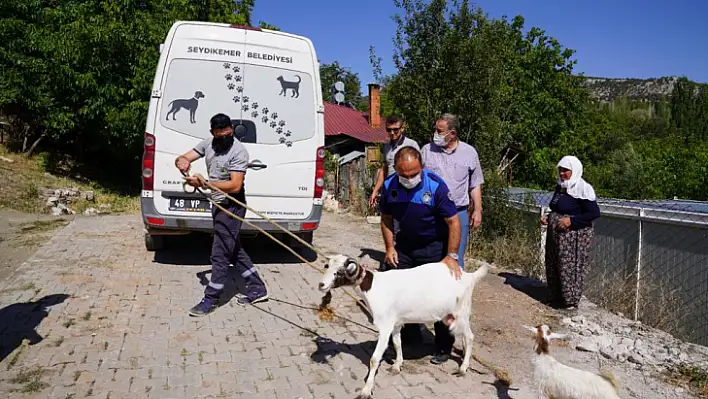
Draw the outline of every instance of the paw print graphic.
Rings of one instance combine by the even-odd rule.
[[[259,105],[258,102],[253,102],[252,105],[253,109],[258,109]]]
[[[287,147],[292,147],[292,142],[290,141],[288,141],[285,143]]]
[[[240,75],[236,75],[234,79],[235,79],[236,82],[240,82],[242,81],[242,77]]]
[[[235,87],[236,86],[232,83],[229,83],[227,87],[228,87],[229,90],[233,90]]]
[[[230,69],[231,67],[230,63],[224,63],[223,65],[225,69]]]
[[[240,68],[238,66],[234,66],[232,70],[233,70],[234,73],[238,73],[240,72]]]
[[[279,141],[282,145],[283,144],[286,142],[286,139],[282,137],[280,137]]]
[[[263,123],[267,123],[268,121],[268,116],[264,115],[261,120],[262,120]]]
[[[285,134],[286,137],[290,137],[292,133],[291,132],[289,129]]]
[[[278,114],[274,112],[271,116],[273,119],[277,119],[278,118]]]
[[[254,110],[251,114],[251,117],[255,119],[256,118],[257,118],[259,114],[258,113],[258,112]]]
[[[250,109],[249,105],[245,104],[242,106],[242,110],[245,111],[249,111]]]
[[[236,103],[240,102],[240,97],[238,96],[234,96],[233,99],[234,102]]]
[[[271,121],[270,123],[270,127],[273,128],[274,128],[278,125],[277,124],[275,121]]]
[[[276,129],[276,133],[278,134],[282,134],[283,130],[282,127],[277,127]]]
[[[243,92],[243,88],[244,87],[240,86],[236,88],[237,92],[241,93]]]
[[[225,77],[226,80],[229,81],[234,77],[230,74],[226,74]]]
[[[269,109],[266,107],[265,106],[262,110],[262,111],[264,114],[268,114],[269,113]]]
[[[278,124],[280,127],[284,127],[286,123],[284,120],[280,120],[278,123]]]
[[[249,97],[248,96],[244,96],[243,98],[243,102],[246,103],[250,102],[249,101]]]

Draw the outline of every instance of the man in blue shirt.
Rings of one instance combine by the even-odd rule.
[[[380,201],[381,227],[386,249],[385,261],[392,267],[401,268],[412,268],[428,263],[443,261],[457,280],[461,277],[461,269],[458,263],[458,249],[460,244],[461,226],[457,210],[450,191],[442,179],[431,171],[422,168],[421,152],[412,147],[404,147],[397,152],[394,159],[395,173],[388,177],[383,184]],[[436,365],[448,361],[454,342],[454,338],[442,321],[436,321],[435,326],[436,355],[430,361]],[[406,335],[418,335],[421,326],[408,325],[402,330],[408,330]],[[394,241],[393,224],[394,219],[400,227]]]

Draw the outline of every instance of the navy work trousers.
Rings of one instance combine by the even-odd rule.
[[[405,269],[417,267],[428,263],[439,262],[447,255],[447,242],[436,241],[421,248],[406,248],[402,245],[397,244],[395,247],[398,257],[398,269]],[[435,333],[435,341],[436,351],[450,354],[455,341],[455,337],[450,332],[448,327],[441,321],[437,321],[434,325]]]
[[[244,278],[248,292],[265,290],[265,285],[255,268],[250,258],[242,247],[239,236],[242,223],[216,207],[212,208],[212,213],[214,224],[214,234],[211,255],[212,270],[211,279],[205,290],[205,298],[217,301],[229,279],[229,265],[233,264]],[[245,218],[246,209],[230,202],[220,205],[241,218]]]

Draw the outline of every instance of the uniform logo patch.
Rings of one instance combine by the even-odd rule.
[[[448,191],[448,195],[447,195],[449,199],[449,200],[454,202],[453,195],[451,191]]]
[[[432,193],[429,191],[425,191],[422,195],[422,202],[427,205],[432,201]]]
[[[396,199],[398,195],[398,194],[397,190],[393,189],[390,194],[392,199],[395,200],[396,200]]]

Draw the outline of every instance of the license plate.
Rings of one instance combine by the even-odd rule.
[[[169,210],[172,211],[199,212],[211,212],[212,203],[205,199],[170,198]]]

